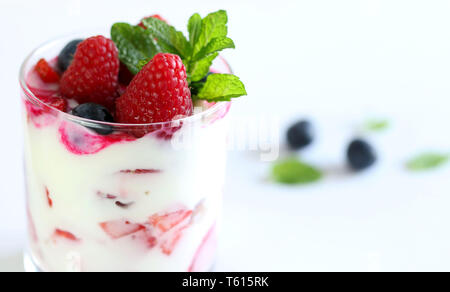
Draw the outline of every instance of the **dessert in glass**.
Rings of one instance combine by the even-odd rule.
[[[231,105],[230,99],[244,95],[246,90],[222,58],[213,60],[224,46],[216,46],[214,51],[209,44],[219,40],[205,39],[202,29],[207,30],[208,22],[226,15],[223,10],[202,18],[195,14],[189,24],[196,22],[198,37],[192,31],[186,52],[177,45],[180,41],[170,39],[174,28],[155,16],[144,19],[138,26],[121,24],[120,38],[112,29],[112,40],[102,36],[75,35],[47,43],[36,50],[25,60],[20,73],[24,119],[26,185],[27,189],[28,247],[26,254],[26,269],[41,271],[136,271],[210,271],[214,265],[226,162],[226,117]],[[126,42],[126,29],[134,30],[134,43]],[[226,38],[226,34],[218,32],[216,38]],[[136,49],[138,40],[149,44],[140,44],[140,51]],[[134,57],[148,52],[148,58]],[[206,70],[201,62],[208,57]],[[141,48],[147,45],[152,49],[146,52]],[[223,86],[223,82],[231,82],[235,85]],[[203,58],[201,54],[209,50]]]

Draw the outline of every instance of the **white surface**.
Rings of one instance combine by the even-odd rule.
[[[279,186],[265,182],[269,164],[260,163],[258,154],[245,152],[231,152],[225,200],[225,221],[217,270],[235,271],[372,270],[450,270],[450,235],[448,230],[450,197],[449,168],[420,175],[411,175],[403,170],[404,160],[420,151],[432,148],[450,150],[449,126],[450,66],[450,3],[446,1],[377,0],[353,1],[128,1],[126,6],[123,1],[31,1],[3,0],[0,4],[0,65],[0,83],[3,89],[1,123],[3,142],[1,152],[0,183],[0,270],[21,270],[20,254],[24,239],[24,219],[20,120],[16,74],[23,58],[33,48],[45,40],[85,28],[100,27],[116,21],[136,21],[143,15],[158,12],[179,27],[185,24],[190,14],[198,10],[203,14],[219,8],[227,9],[230,16],[230,34],[239,49],[225,53],[236,73],[246,82],[249,96],[235,103],[233,113],[235,117],[264,115],[279,118],[282,126],[303,114],[314,117],[321,129],[318,144],[304,153],[304,158],[328,169],[326,180],[318,185],[296,188]],[[383,158],[376,168],[365,174],[354,176],[343,171],[343,150],[356,124],[369,115],[386,115],[394,122],[390,132],[372,137]]]

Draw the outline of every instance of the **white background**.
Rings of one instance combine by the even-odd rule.
[[[0,83],[2,90],[0,106],[0,127],[2,140],[0,156],[0,270],[20,270],[25,231],[21,150],[21,122],[19,112],[19,89],[17,78],[20,63],[30,51],[44,41],[72,32],[98,27],[108,27],[115,21],[137,22],[141,17],[155,13],[161,14],[177,27],[183,28],[189,16],[198,10],[202,15],[218,9],[227,9],[230,17],[229,33],[237,45],[237,50],[224,53],[235,71],[245,82],[250,96],[234,103],[232,114],[234,118],[274,118],[280,121],[282,139],[286,126],[293,120],[307,116],[315,120],[318,130],[318,142],[304,153],[302,157],[327,171],[323,182],[305,187],[284,187],[266,181],[270,164],[261,162],[258,153],[234,151],[230,153],[220,256],[216,268],[220,271],[331,271],[450,270],[450,167],[423,174],[411,174],[404,170],[404,161],[423,150],[450,150],[450,17],[450,1],[378,0],[340,1],[247,1],[239,0],[217,1],[86,1],[82,0],[48,1],[1,0],[0,5]],[[346,171],[343,153],[348,142],[361,122],[372,116],[388,117],[392,125],[388,132],[368,137],[378,149],[380,160],[376,168],[357,176]]]

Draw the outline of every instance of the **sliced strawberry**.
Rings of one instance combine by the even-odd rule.
[[[81,241],[75,235],[67,231],[66,231],[59,229],[55,229],[54,234],[53,233],[54,238],[61,238],[66,239],[72,241],[76,241],[74,242]]]
[[[179,210],[174,212],[162,214],[156,214],[152,216],[151,216],[149,221],[153,226],[157,228],[162,232],[166,232],[170,230],[184,221],[193,214],[191,210]]]
[[[45,187],[46,196],[49,207],[52,208],[53,206],[53,202],[50,196],[50,193],[47,187]]]
[[[145,230],[145,226],[138,224],[132,223],[127,220],[123,219],[121,220],[112,221],[104,222],[99,224],[106,234],[107,234],[113,239],[119,239],[130,235],[142,230]]]

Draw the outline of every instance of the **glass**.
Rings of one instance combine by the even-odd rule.
[[[214,263],[225,173],[227,123],[225,119],[231,104],[227,103],[210,104],[205,102],[196,103],[196,114],[173,122],[141,125],[115,124],[87,120],[64,113],[43,103],[37,96],[51,96],[56,88],[47,88],[32,76],[33,67],[41,57],[51,61],[69,41],[81,37],[72,35],[46,44],[34,51],[25,61],[21,69],[20,79],[24,118],[25,172],[27,192],[28,242],[25,264],[27,270],[50,271],[210,271]],[[224,60],[220,60],[212,67],[217,67],[216,71],[229,73],[230,69]]]

